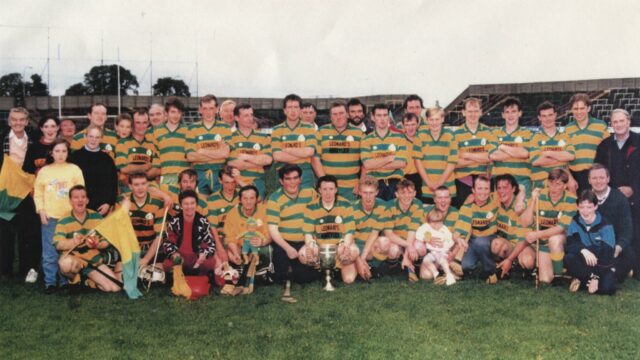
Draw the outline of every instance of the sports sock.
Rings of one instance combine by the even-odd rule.
[[[191,289],[187,283],[182,269],[182,265],[173,265],[173,280],[172,293],[177,296],[182,296],[186,298],[191,298]]]
[[[562,275],[563,265],[564,252],[562,252],[552,253],[554,252],[550,253],[550,256],[552,263],[554,275]]]

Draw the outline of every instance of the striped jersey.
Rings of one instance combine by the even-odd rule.
[[[243,240],[240,236],[243,232],[247,231],[247,222],[250,217],[257,221],[257,231],[261,233],[267,240],[269,237],[266,220],[266,206],[262,203],[258,203],[252,214],[248,216],[240,209],[240,205],[234,206],[227,214],[225,221],[224,229],[225,236],[224,240],[225,244],[234,243],[241,247],[243,244]]]
[[[151,164],[155,168],[161,167],[158,161],[157,150],[154,144],[145,136],[143,140],[139,141],[132,136],[118,140],[116,147],[116,159],[115,163],[118,170],[120,170],[130,164],[139,165]]]
[[[492,176],[507,174],[513,175],[519,183],[530,180],[531,172],[530,159],[511,158],[505,161],[494,161],[492,166],[491,173]],[[523,148],[530,152],[531,141],[533,137],[531,130],[519,127],[509,134],[505,127],[494,129],[493,134],[497,142],[495,147],[492,152],[497,151],[499,145],[505,145],[511,147]]]
[[[226,198],[221,189],[219,191],[212,193],[207,200],[209,212],[207,218],[211,226],[217,228],[221,237],[224,238],[224,234],[223,229],[227,213],[239,202],[238,195],[235,191],[232,197]]]
[[[531,146],[530,159],[531,163],[540,158],[541,152],[546,151],[567,151],[574,155],[575,153],[574,147],[567,134],[564,130],[557,129],[555,134],[552,136],[549,135],[542,129],[534,135],[531,142]],[[566,169],[569,164],[561,162],[557,162],[549,166],[531,166],[531,181],[543,181],[547,179],[549,172],[556,168],[561,168]]]
[[[303,230],[304,234],[311,234],[320,245],[325,244],[332,244],[336,245],[348,234],[354,234],[355,230],[355,225],[352,210],[351,203],[338,195],[331,209],[325,209],[320,198],[307,205],[304,221]]]
[[[595,118],[589,117],[587,127],[581,128],[575,120],[568,124],[565,129],[566,132],[575,149],[575,158],[570,164],[570,170],[577,171],[587,170],[591,168],[596,154],[596,150],[601,141],[607,138],[609,135],[607,124],[603,121]]]
[[[401,160],[407,162],[409,156],[407,151],[405,135],[389,130],[383,138],[379,136],[376,129],[373,132],[365,136],[361,143],[361,158],[362,162],[372,159],[380,158],[394,155],[396,160]],[[377,170],[367,171],[367,174],[372,176],[379,180],[390,179],[401,179],[404,175],[404,170],[402,168],[393,170],[385,170],[381,169]]]
[[[495,139],[491,130],[488,126],[480,123],[474,133],[465,124],[455,132],[455,141],[457,145],[459,159],[463,153],[488,153],[494,150],[495,144]],[[455,168],[455,175],[456,179],[460,179],[470,175],[488,174],[488,164],[476,164],[469,166]]]
[[[428,129],[419,131],[418,134],[420,150],[419,156],[428,178],[432,181],[437,181],[444,172],[447,165],[451,164],[455,165],[458,161],[458,151],[454,133],[443,127],[437,140]],[[452,197],[456,197],[455,175],[453,171],[443,185],[447,186]],[[423,183],[422,190],[423,196],[432,198],[435,194]]]
[[[149,246],[158,235],[161,229],[164,212],[164,204],[160,199],[152,197],[148,192],[146,198],[142,205],[138,205],[135,200],[132,193],[119,195],[117,203],[120,204],[124,198],[129,198],[131,205],[129,213],[134,230],[139,243],[143,247]]]
[[[181,209],[179,201],[180,188],[179,185],[171,184],[166,187],[166,191],[172,200],[173,204],[168,213],[170,216],[175,217]],[[198,194],[198,198],[196,211],[201,215],[207,218],[209,213],[209,208],[208,204],[203,195]]]
[[[355,230],[354,239],[360,250],[364,250],[364,246],[372,231],[378,231],[381,236],[387,221],[386,216],[386,205],[384,201],[376,197],[371,213],[367,213],[363,208],[362,203],[360,199],[353,203],[352,210],[355,226]]]
[[[166,123],[154,128],[150,137],[157,149],[161,172],[162,175],[173,174],[178,174],[191,166],[187,161],[185,153],[187,145],[187,139],[188,127],[181,122],[175,130],[171,132]]]
[[[104,128],[103,131],[102,140],[100,144],[100,149],[110,155],[112,159],[115,159],[115,150],[118,140],[117,134],[112,130]],[[71,145],[71,150],[74,151],[81,149],[86,143],[85,132],[86,134],[86,129],[74,134]]]
[[[319,128],[318,132],[316,135],[318,143],[317,154],[322,164],[324,171],[327,175],[334,175],[338,180],[338,187],[354,189],[358,184],[361,166],[360,159],[360,145],[364,134],[360,129],[349,124],[346,129],[340,132],[330,123]]]
[[[304,224],[305,212],[308,204],[314,200],[316,196],[315,191],[309,188],[304,188],[300,190],[297,197],[293,198],[289,197],[281,187],[270,195],[267,204],[267,221],[269,225],[276,225],[283,239],[292,242],[304,242],[304,235],[302,229]]]
[[[514,196],[510,204],[505,207],[501,202],[498,208],[497,219],[496,217],[497,225],[497,235],[511,242],[515,246],[519,241],[523,241],[528,230],[520,225],[520,220],[518,215],[515,210],[516,197]],[[498,198],[497,194],[494,194],[495,198]]]
[[[77,219],[72,212],[67,216],[61,219],[57,222],[53,239],[53,245],[55,246],[63,240],[72,240],[76,234],[81,235],[86,235],[98,225],[99,225],[103,218],[100,214],[87,208],[87,212],[83,221]],[[81,245],[77,249],[80,253],[88,251],[88,247]]]
[[[538,210],[533,222],[532,226],[535,230],[536,221],[539,221],[540,230],[545,230],[558,225],[562,227],[566,231],[577,211],[576,196],[565,190],[559,200],[555,203],[550,199],[549,190],[545,188],[541,192],[539,198]],[[547,239],[540,239],[546,241]]]
[[[234,132],[229,142],[230,150],[228,161],[236,160],[240,154],[245,154],[253,156],[262,155],[272,156],[271,144],[271,140],[268,135],[256,132],[252,130],[249,136],[245,136],[240,130]],[[256,179],[260,179],[265,182],[264,173],[264,166],[257,166],[253,168],[240,170],[241,179],[248,183],[253,184]]]
[[[387,212],[385,230],[391,230],[398,236],[406,240],[409,232],[415,232],[422,223],[424,219],[424,211],[421,202],[414,198],[409,208],[405,211],[402,210],[398,199],[392,199],[387,202],[387,207],[386,214]]]
[[[417,132],[413,140],[410,140],[405,134],[405,138],[407,150],[407,164],[403,170],[405,175],[413,174],[417,174],[417,171],[414,160],[421,158],[420,142]]]
[[[231,129],[224,121],[216,120],[209,129],[203,122],[194,123],[190,125],[187,134],[186,154],[202,149],[218,150],[224,144],[230,142],[232,134]],[[194,168],[201,171],[211,170],[213,174],[217,174],[217,172],[224,164],[227,159],[212,160],[206,163],[194,163]]]
[[[317,146],[316,131],[314,126],[299,120],[297,124],[293,128],[289,127],[286,119],[283,123],[276,125],[273,129],[271,136],[271,140],[272,152],[282,151],[287,148],[298,149],[309,147],[314,149],[314,153],[317,152]],[[299,159],[291,163],[296,164],[302,168],[304,174],[311,171],[311,158],[304,159]],[[280,162],[276,162],[276,170],[280,169],[285,164]]]
[[[499,205],[499,201],[491,196],[484,205],[478,205],[474,202],[465,204],[460,208],[459,213],[458,221],[456,222],[455,229],[462,237],[468,240],[471,237],[484,237],[494,235],[497,229],[497,223],[496,219]]]

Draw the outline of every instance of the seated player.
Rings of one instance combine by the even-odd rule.
[[[358,187],[360,198],[354,203],[352,208],[355,226],[356,226],[354,238],[355,242],[359,249],[360,255],[356,260],[356,268],[359,275],[363,280],[368,281],[373,275],[378,276],[380,275],[377,268],[386,258],[380,254],[383,250],[388,251],[389,243],[388,239],[382,236],[386,220],[386,206],[384,201],[377,197],[378,193],[378,180],[371,176],[365,176],[360,182]]]
[[[87,208],[89,201],[85,187],[81,185],[76,185],[69,190],[69,195],[72,208],[71,213],[58,221],[53,239],[53,244],[62,255],[59,260],[59,265],[61,273],[70,279],[70,283],[74,284],[81,283],[108,292],[117,292],[121,290],[121,285],[119,272],[114,272],[111,267],[119,264],[119,254],[115,248],[99,236],[90,234],[92,230],[101,222],[103,216]]]
[[[420,277],[424,279],[436,279],[439,274],[438,268],[445,272],[446,285],[453,285],[456,281],[454,275],[449,266],[449,262],[451,255],[456,253],[451,232],[444,224],[445,214],[439,210],[433,209],[427,215],[427,222],[419,227],[416,233],[416,242],[423,242],[425,245],[424,253],[416,246],[419,255],[424,256],[420,270]],[[427,249],[429,253],[425,255]]]
[[[120,205],[126,198],[132,205],[129,211],[129,215],[140,246],[140,266],[144,266],[152,264],[156,261],[156,265],[160,268],[164,258],[163,252],[159,250],[161,242],[161,235],[160,233],[163,219],[164,207],[161,200],[152,196],[149,192],[149,182],[145,173],[132,173],[128,178],[130,193],[124,194],[119,197],[118,202]]]
[[[424,212],[425,214],[434,209],[440,210],[445,215],[444,224],[452,234],[455,232],[455,225],[458,219],[458,211],[455,207],[451,205],[453,198],[450,189],[452,188],[445,185],[441,185],[434,190],[433,199],[434,204],[424,206]],[[452,259],[450,260],[449,265],[458,280],[463,274],[461,262],[464,255],[464,251],[460,247],[456,247],[456,252]],[[421,276],[429,276],[431,272],[423,272]],[[424,280],[429,280],[430,278],[423,277]]]
[[[535,188],[532,193],[532,197],[526,209],[521,216],[522,225],[529,227],[539,227],[539,230],[529,231],[524,239],[531,244],[535,244],[539,240],[538,276],[540,281],[546,283],[552,282],[555,277],[561,278],[563,273],[564,244],[566,239],[565,232],[576,212],[576,197],[568,191],[569,176],[566,170],[558,168],[552,170],[548,176],[546,188],[541,191]]]
[[[385,235],[390,241],[389,249],[387,253],[388,260],[393,264],[394,260],[398,260],[404,252],[401,268],[407,268],[408,276],[410,281],[417,281],[419,280],[415,272],[414,262],[418,260],[418,255],[413,245],[416,231],[421,224],[424,218],[424,214],[422,203],[415,198],[415,186],[412,181],[403,178],[397,183],[395,194],[396,199],[390,200],[387,204],[387,222],[385,226]]]
[[[179,199],[181,210],[176,216],[171,218],[167,223],[166,230],[163,236],[163,247],[166,257],[164,264],[166,272],[176,265],[182,265],[186,272],[201,275],[213,276],[215,265],[215,261],[213,256],[216,250],[215,244],[212,237],[209,223],[203,215],[197,212],[197,194],[191,190],[187,190],[180,194]]]
[[[615,237],[613,227],[598,212],[598,200],[595,194],[590,190],[584,190],[578,198],[578,214],[574,216],[567,232],[567,252],[564,258],[564,263],[567,269],[568,274],[574,277],[569,290],[574,292],[585,286],[590,294],[600,294],[613,295],[616,290],[616,280],[614,262]]]
[[[317,189],[320,195],[318,199],[307,206],[303,230],[305,237],[305,245],[299,250],[300,260],[303,264],[312,265],[319,263],[318,253],[312,249],[318,245],[330,244],[338,245],[336,256],[336,268],[340,269],[343,282],[349,284],[355,281],[357,274],[355,261],[359,253],[358,249],[354,242],[353,237],[355,227],[351,210],[351,204],[343,198],[337,195],[338,191],[338,186],[336,177],[332,175],[326,175],[319,178]]]

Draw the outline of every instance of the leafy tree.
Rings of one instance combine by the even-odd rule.
[[[155,85],[153,85],[153,96],[184,96],[189,97],[191,94],[188,85],[182,80],[178,79],[174,79],[170,77],[164,77],[158,79]]]
[[[48,96],[49,94],[48,85],[42,82],[41,76],[37,74],[33,74],[31,77],[32,82],[27,82],[25,85],[27,96]]]
[[[135,75],[132,74],[130,70],[120,66],[120,82],[118,85],[118,65],[113,64],[111,65],[102,65],[92,67],[90,71],[84,75],[84,79],[83,83],[77,83],[68,88],[65,93],[67,95],[117,95],[119,87],[121,94],[125,95],[131,93],[137,95],[139,84]]]
[[[21,73],[11,73],[0,77],[0,96],[19,97],[23,97],[23,81]]]

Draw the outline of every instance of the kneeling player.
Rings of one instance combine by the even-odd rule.
[[[328,244],[338,245],[336,256],[336,268],[340,268],[343,282],[348,284],[354,282],[357,275],[355,262],[359,255],[359,251],[353,240],[355,226],[351,212],[351,204],[337,194],[338,190],[337,179],[331,175],[326,175],[318,179],[317,189],[320,197],[307,206],[303,230],[305,237],[305,244],[298,253],[304,255],[299,258],[302,264],[317,265],[319,261],[316,240],[319,245]]]

